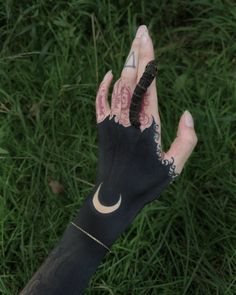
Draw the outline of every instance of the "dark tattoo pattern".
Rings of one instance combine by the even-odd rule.
[[[124,68],[128,68],[126,67],[132,68],[136,68],[135,61],[135,55],[133,50],[128,57],[125,63]]]
[[[139,115],[141,110],[142,104],[142,99],[147,89],[155,78],[157,72],[157,68],[154,60],[148,63],[143,74],[135,88],[133,94],[131,101],[130,112],[129,111],[130,117],[130,121],[133,126],[137,128],[139,128],[141,124],[139,120]]]
[[[169,171],[168,173],[169,175],[172,179],[172,182],[178,175],[179,177],[179,173],[175,172],[176,166],[174,163],[174,158],[172,157],[169,159],[164,158],[164,154],[162,151],[161,145],[160,142],[160,138],[159,125],[154,121],[154,141],[155,141],[157,145],[156,148],[156,152],[158,159],[164,166],[168,167]]]
[[[53,286],[51,284],[50,279],[57,276],[57,273],[63,272],[63,268],[67,267],[65,266],[66,262],[65,262],[68,255],[63,247],[64,246],[59,245],[54,249],[52,251],[46,260],[40,267],[38,271],[37,271],[28,283],[26,287],[21,291],[19,295],[25,295],[44,294],[48,294],[52,292],[52,288]]]

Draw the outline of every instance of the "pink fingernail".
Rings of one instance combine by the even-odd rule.
[[[136,33],[136,37],[135,35],[136,38],[140,38],[145,31],[147,31],[147,27],[145,25],[141,25],[141,27],[140,25]]]
[[[112,70],[109,70],[105,75],[104,79],[105,78],[109,76],[112,75]]]
[[[147,31],[144,31],[141,37],[141,42],[146,43],[148,39],[148,35],[149,36]]]
[[[191,114],[187,109],[184,113],[185,119],[185,124],[187,127],[194,128],[194,123],[193,118]]]

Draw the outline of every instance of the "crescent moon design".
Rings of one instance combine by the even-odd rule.
[[[93,199],[92,201],[94,206],[97,211],[103,214],[106,214],[111,213],[115,211],[120,207],[121,201],[121,193],[119,199],[116,204],[110,206],[106,206],[101,204],[98,197],[101,185],[103,184],[101,183],[98,188],[93,197]]]

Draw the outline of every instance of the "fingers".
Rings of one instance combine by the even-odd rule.
[[[164,158],[169,160],[173,157],[175,161],[176,168],[175,172],[180,173],[181,173],[182,170],[186,162],[190,156],[193,150],[197,143],[197,136],[194,129],[194,122],[190,112],[186,111],[185,111],[181,117],[179,123],[177,134],[177,136],[171,145],[169,151],[165,153]]]
[[[103,121],[110,113],[110,108],[109,104],[108,99],[109,88],[112,81],[113,76],[111,71],[110,71],[108,72],[107,72],[102,81],[99,87],[96,98],[96,113],[97,123],[99,123]]]
[[[126,127],[130,125],[129,114],[129,110],[132,94],[135,87],[137,78],[138,68],[139,58],[138,60],[139,53],[140,39],[143,33],[147,30],[146,26],[142,25],[137,29],[136,35],[134,39],[128,56],[121,74],[121,78],[115,83],[112,95],[111,110],[110,118],[114,116],[114,120],[120,124]]]
[[[154,79],[150,86],[148,88],[143,100],[143,106],[142,111],[140,115],[140,122],[143,127],[148,127],[151,123],[152,117],[153,115],[156,121],[160,126],[160,122],[158,114],[157,105],[156,79]],[[151,38],[148,33],[148,31],[147,31],[140,37],[139,59],[137,82],[138,83],[145,70],[146,66],[149,62],[155,58],[154,55],[154,51],[153,44]]]
[[[129,113],[130,106],[131,100],[135,87],[143,73],[149,61],[154,59],[154,51],[152,41],[148,33],[148,29],[144,24],[137,29],[136,35],[134,39],[128,56],[121,74],[121,78],[115,83],[112,95],[110,118],[114,116],[115,121],[118,122],[124,126],[130,126]],[[141,132],[146,128],[150,127],[153,121],[153,116],[156,122],[160,127],[160,122],[157,109],[157,97],[155,79],[148,88],[143,98],[141,110],[139,117]]]
[[[134,84],[136,83],[138,67],[139,59],[138,60],[139,53],[140,41],[140,37],[141,37],[143,33],[147,31],[147,27],[144,25],[143,25],[139,27],[136,33],[136,35],[133,41],[130,51],[123,68],[121,75],[122,80],[124,80],[132,84]]]
[[[142,75],[145,70],[147,63],[154,59],[154,53],[153,44],[151,39],[147,30],[146,30],[142,35],[140,39],[139,57],[138,74],[138,78],[137,80],[138,82]]]

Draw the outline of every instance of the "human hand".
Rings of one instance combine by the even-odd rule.
[[[108,100],[108,91],[113,77],[111,71],[106,74],[99,88],[96,99],[96,113],[98,126],[99,148],[99,158],[97,179],[94,191],[80,212],[81,216],[85,215],[88,222],[84,222],[83,218],[78,222],[91,233],[90,225],[94,222],[97,226],[92,229],[94,235],[109,245],[117,238],[117,234],[123,231],[127,224],[129,224],[138,212],[147,203],[158,197],[163,189],[182,171],[185,163],[191,154],[197,142],[197,138],[192,117],[188,111],[184,112],[180,119],[176,138],[167,152],[163,152],[161,146],[161,125],[158,110],[156,84],[155,78],[144,95],[141,110],[139,117],[140,128],[136,128],[131,124],[129,115],[132,96],[134,90],[145,70],[146,65],[154,58],[154,51],[152,41],[145,26],[140,26],[137,32],[120,77],[114,85],[110,107]],[[107,228],[107,224],[112,225],[112,229]]]
[[[140,131],[131,126],[129,118],[129,111],[132,94],[145,69],[148,62],[154,59],[154,53],[152,41],[148,33],[146,26],[140,26],[137,32],[130,51],[119,80],[115,83],[112,95],[111,107],[109,106],[108,97],[108,91],[113,77],[111,71],[106,74],[101,84],[97,94],[96,103],[96,111],[99,135],[99,155],[101,160],[99,164],[100,169],[99,174],[99,180],[104,181],[110,178],[114,180],[118,175],[122,178],[126,164],[130,161],[137,163],[135,174],[138,173],[133,181],[143,181],[146,175],[149,179],[152,174],[156,182],[158,177],[155,173],[155,167],[152,165],[154,161],[159,166],[160,162],[169,169],[169,176],[173,178],[177,175],[181,173],[185,163],[191,154],[197,142],[197,137],[194,128],[193,120],[191,114],[187,111],[181,116],[176,138],[167,152],[163,152],[161,148],[161,125],[158,110],[156,84],[154,79],[143,98],[142,109],[140,115]],[[130,173],[128,175],[132,177],[134,173],[130,171],[131,167],[127,167]],[[136,158],[132,154],[132,161],[130,154],[136,152]],[[112,168],[108,166],[112,164]]]

